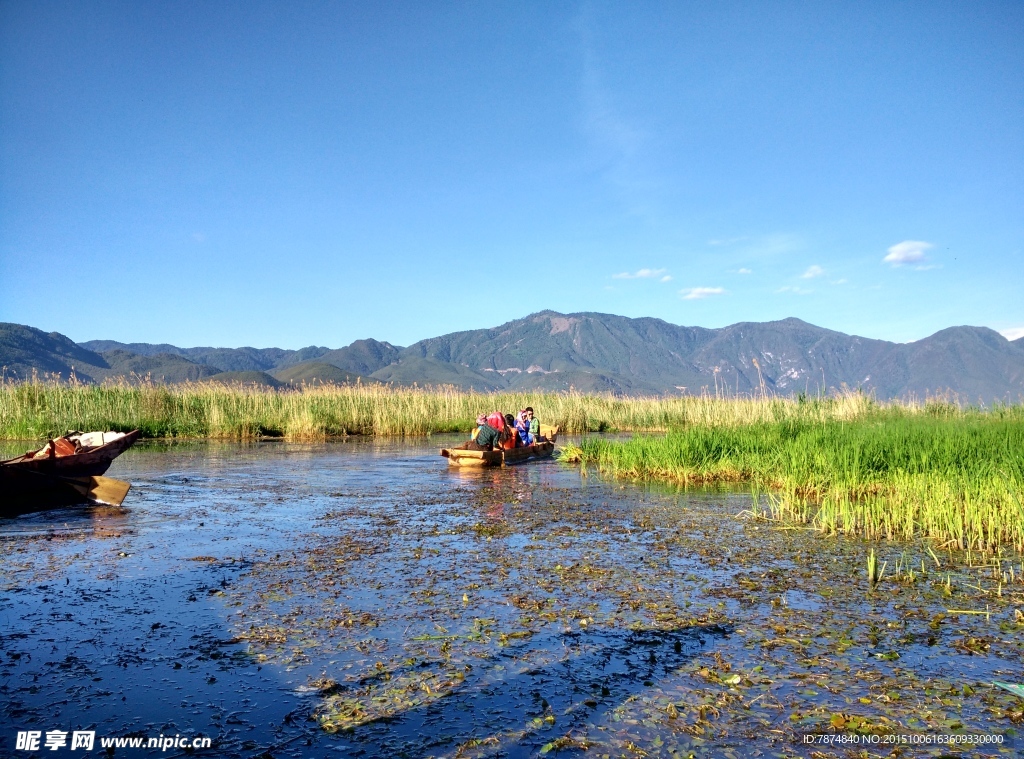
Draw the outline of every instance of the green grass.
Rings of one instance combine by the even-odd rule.
[[[985,411],[938,404],[916,408],[893,404],[870,406],[853,418],[815,421],[799,416],[723,427],[687,426],[661,437],[639,436],[624,442],[588,438],[564,451],[563,459],[619,476],[687,483],[744,482],[769,493],[769,517],[813,525],[820,530],[902,540],[923,535],[960,548],[974,547],[986,550],[1005,544],[1024,551],[1024,406],[1007,406]]]

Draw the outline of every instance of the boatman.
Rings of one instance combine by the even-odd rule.
[[[478,427],[473,434],[472,439],[463,444],[455,447],[466,450],[489,451],[501,447],[503,432],[492,425],[486,415],[482,415],[476,419]]]

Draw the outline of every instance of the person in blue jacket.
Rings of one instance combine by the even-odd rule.
[[[540,424],[539,420],[535,419],[532,407],[526,407],[520,414],[516,425],[525,445],[530,445],[544,440],[539,434]]]

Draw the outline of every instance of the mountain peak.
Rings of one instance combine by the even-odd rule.
[[[599,392],[624,394],[749,393],[762,387],[780,394],[857,386],[883,399],[951,390],[971,399],[1017,397],[1024,393],[1024,337],[1011,343],[990,328],[953,326],[915,343],[899,344],[853,336],[822,328],[794,317],[768,322],[742,322],[716,329],[680,326],[655,318],[633,318],[597,312],[565,313],[543,310],[492,328],[461,331],[422,340],[406,348],[366,337],[339,349],[311,346],[297,350],[242,348],[178,348],[174,346],[93,341],[79,346],[65,337],[20,325],[0,324],[0,366],[7,366],[6,377],[28,379],[33,369],[68,376],[71,366],[84,381],[136,374],[170,382],[207,377],[222,372],[266,372],[276,376],[361,377],[402,384],[452,384],[463,388]]]

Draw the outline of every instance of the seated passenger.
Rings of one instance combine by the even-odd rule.
[[[526,416],[526,410],[520,411],[515,423],[516,428],[523,445],[528,445],[532,444],[533,440],[530,435],[530,423]]]
[[[527,407],[527,411],[530,422],[530,430],[535,442],[547,442],[549,438],[541,433],[541,422],[534,416],[534,411],[531,407]]]
[[[530,444],[542,442],[546,442],[546,438],[540,434],[540,421],[534,417],[534,410],[530,407],[526,407],[523,412],[525,420],[528,426],[528,436]]]
[[[523,444],[516,428],[516,422],[515,417],[511,414],[506,414],[504,418],[505,424],[505,434],[506,438],[503,443],[502,447],[507,450],[522,446]]]
[[[488,423],[479,426],[475,432],[472,439],[463,444],[455,447],[459,449],[482,451],[489,451],[501,448],[501,444],[503,439],[503,432],[496,429]]]

